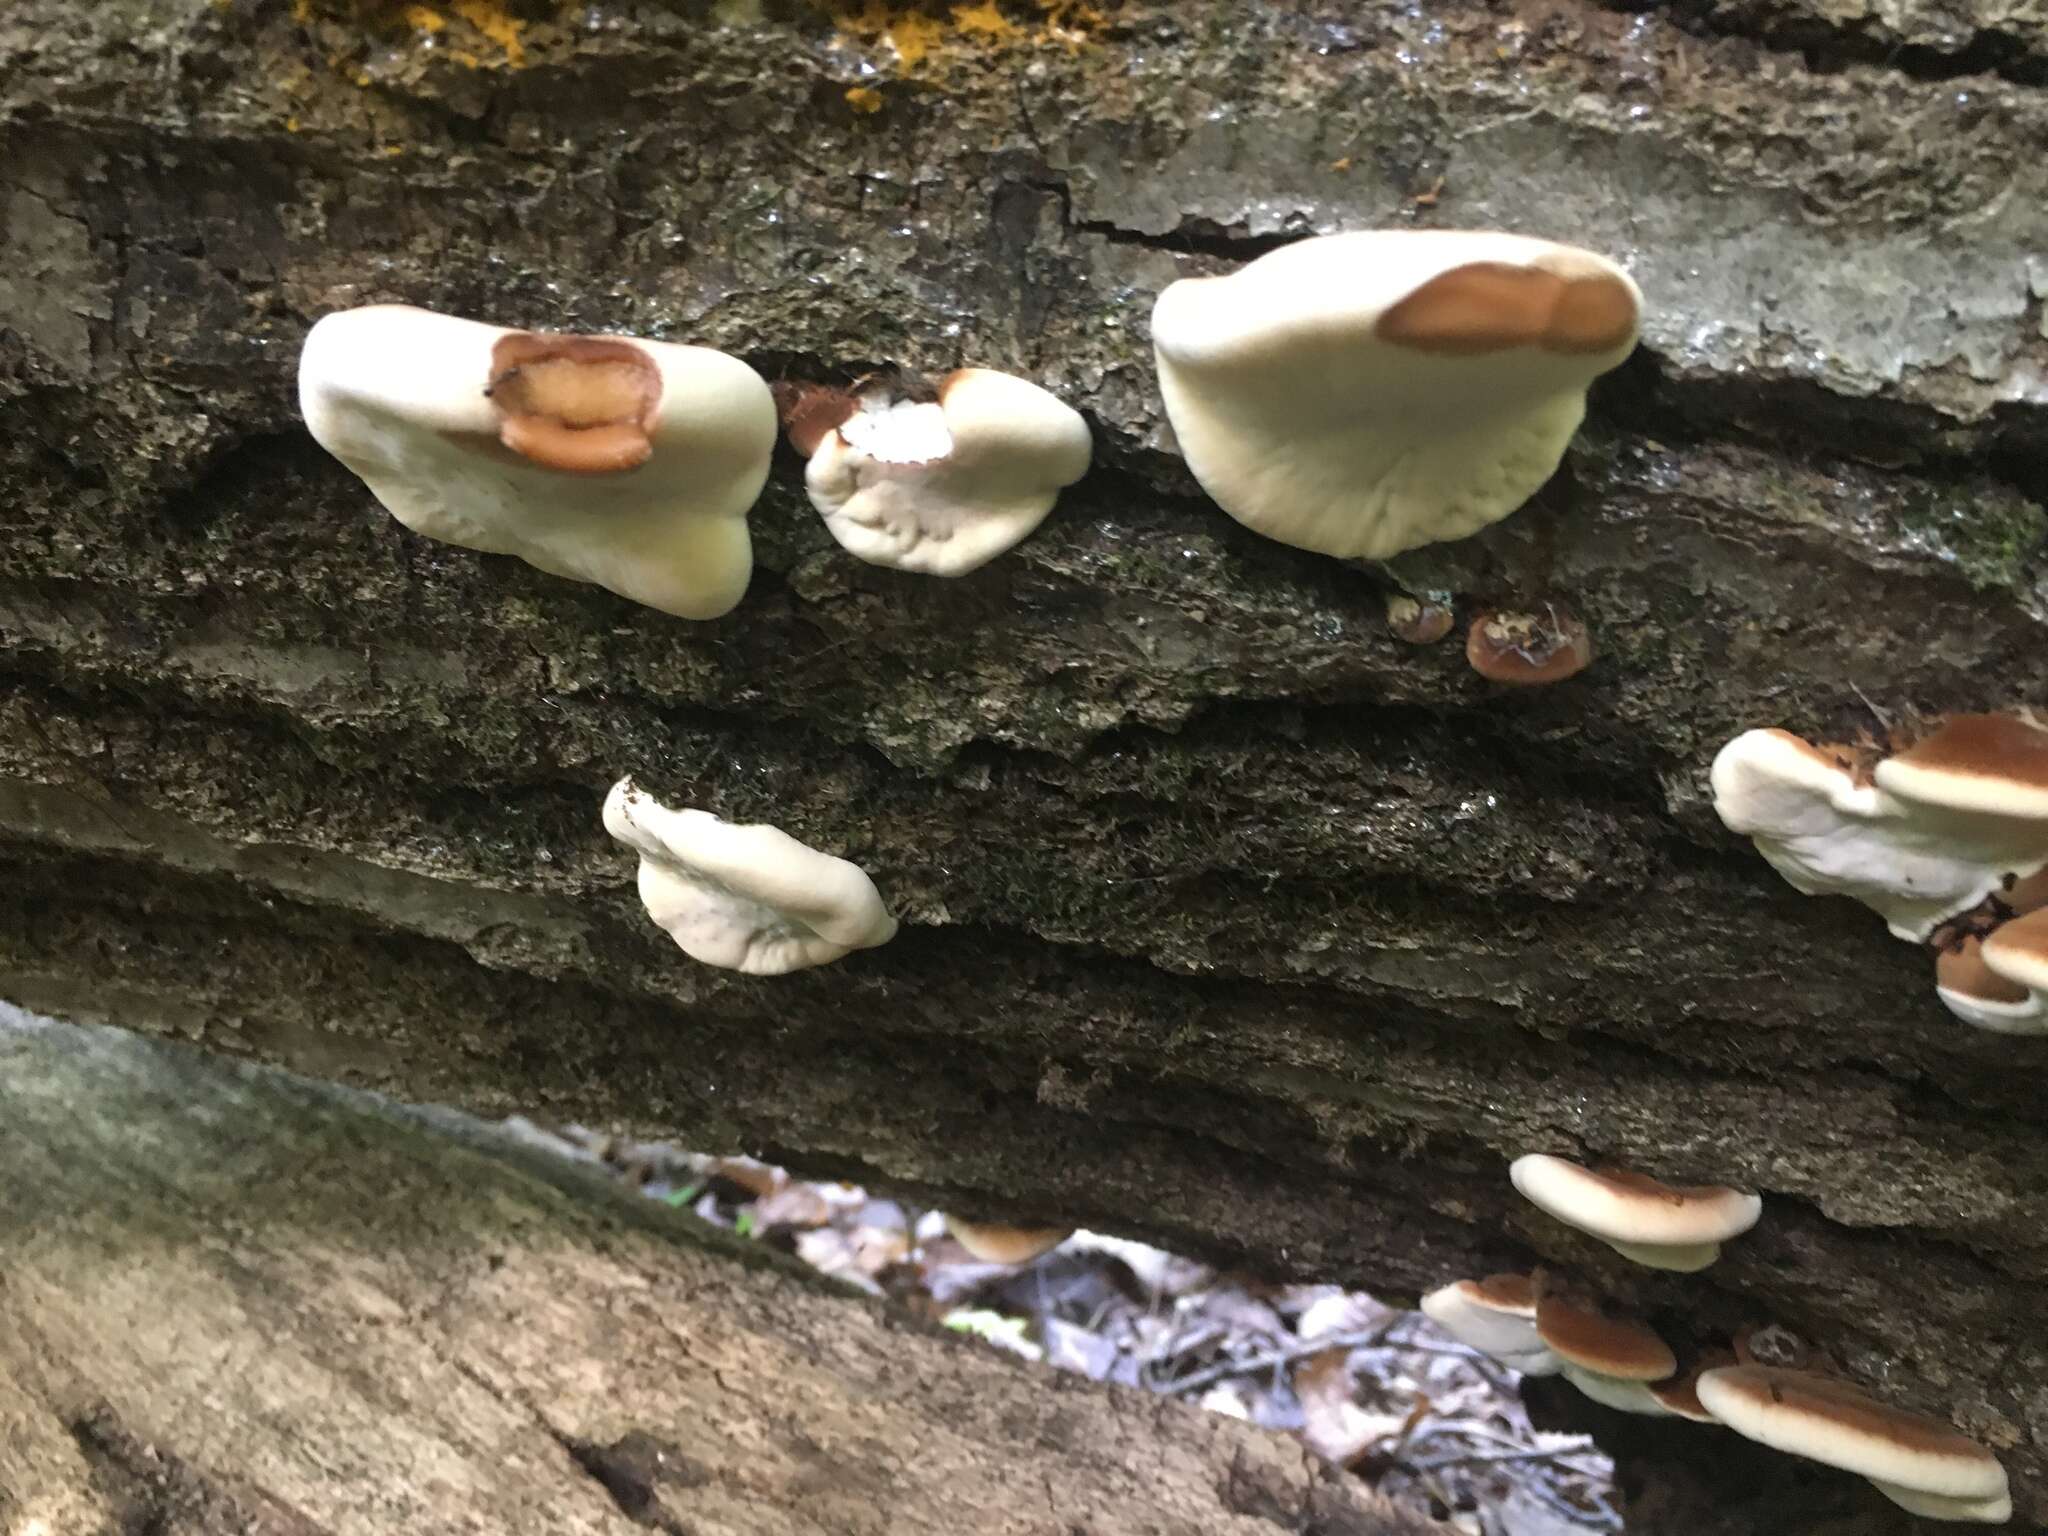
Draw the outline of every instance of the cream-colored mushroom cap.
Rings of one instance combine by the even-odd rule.
[[[1698,1398],[1720,1421],[1743,1436],[1784,1452],[1859,1474],[1883,1484],[1948,1501],[1996,1501],[2008,1495],[2006,1471],[1991,1452],[1938,1421],[1883,1404],[1849,1383],[1790,1369],[1741,1364],[1703,1372],[1697,1384]]]
[[[962,368],[941,381],[936,402],[898,402],[881,393],[863,396],[860,409],[821,437],[805,471],[808,493],[836,541],[869,563],[940,576],[962,576],[1008,550],[1034,530],[1054,506],[1060,491],[1084,475],[1092,455],[1092,436],[1079,413],[1034,383],[992,370]]]
[[[1983,955],[1987,942],[1963,935],[1936,956],[1937,995],[1954,1015],[1973,1026],[1996,1034],[2027,1035],[2048,1033],[2048,961],[2048,909],[2001,924],[1991,938],[2004,936],[1998,952],[2001,967],[1994,967]]]
[[[1879,763],[1873,771],[1876,785],[1900,798],[1953,811],[2048,822],[2048,732],[2008,713],[1955,715],[1915,745]]]
[[[1620,1171],[1594,1171],[1558,1157],[1536,1154],[1517,1159],[1510,1167],[1511,1181],[1524,1196],[1552,1216],[1602,1240],[1632,1260],[1650,1267],[1688,1271],[1704,1268],[1718,1256],[1720,1243],[1749,1230],[1761,1216],[1761,1201],[1758,1195],[1722,1186],[1670,1186],[1643,1175]]]
[[[647,913],[687,953],[703,963],[757,975],[774,975],[835,961],[851,951],[886,943],[898,929],[870,878],[855,864],[813,849],[771,825],[728,823],[705,811],[664,807],[626,778],[613,787],[604,806],[604,824],[612,836],[640,853],[638,889]]]
[[[302,412],[313,437],[360,477],[387,511],[420,533],[472,549],[515,555],[545,572],[599,585],[662,611],[693,619],[716,618],[739,603],[753,565],[746,515],[766,480],[777,425],[767,385],[745,363],[710,349],[619,337],[540,336],[394,304],[331,313],[312,328],[302,352],[299,379]]]
[[[1922,1492],[1880,1479],[1871,1478],[1872,1486],[1887,1499],[1916,1516],[1942,1521],[2002,1524],[2011,1520],[2013,1508],[2009,1489],[1981,1499],[1952,1499]]]
[[[993,1223],[970,1222],[948,1214],[946,1220],[948,1231],[973,1258],[988,1264],[1020,1265],[1030,1263],[1052,1251],[1072,1235],[1072,1228],[1022,1228]]]
[[[1536,1286],[1529,1275],[1499,1274],[1480,1280],[1459,1280],[1422,1296],[1419,1310],[1458,1342],[1502,1360],[1527,1375],[1552,1375],[1561,1365],[1542,1343],[1536,1330]]]
[[[1241,523],[1281,542],[1341,557],[1385,558],[1410,548],[1469,535],[1515,511],[1554,472],[1583,416],[1588,385],[1627,357],[1636,343],[1641,299],[1635,284],[1617,265],[1589,251],[1505,233],[1397,230],[1328,235],[1285,246],[1226,276],[1177,281],[1160,294],[1151,322],[1166,413],[1191,471],[1211,497]]]
[[[2048,864],[2048,823],[2016,815],[1985,813],[1942,805],[1932,797],[1975,798],[1984,791],[1965,776],[1895,767],[1905,756],[1878,764],[1874,782],[1863,782],[1849,763],[1782,729],[1746,731],[1721,748],[1710,773],[1716,811],[1731,830],[1752,837],[1757,849],[1801,893],[1850,895],[1883,916],[1896,937],[1922,943],[1948,918],[1969,910],[2019,876],[2030,876]],[[2031,797],[2015,789],[2008,803],[2024,807]],[[1915,791],[1914,799],[1885,787],[1902,782]]]

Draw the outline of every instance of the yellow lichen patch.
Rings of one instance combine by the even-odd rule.
[[[1012,42],[1024,36],[1023,30],[1002,13],[995,0],[981,0],[976,4],[955,4],[951,13],[953,25],[964,35],[992,42]]]
[[[422,4],[412,4],[405,7],[404,15],[407,23],[417,31],[432,35],[443,31],[447,25],[446,19],[429,6]]]
[[[1028,7],[1017,0],[926,0],[925,4],[893,5],[886,0],[811,0],[815,7],[830,17],[839,33],[864,45],[884,45],[891,51],[898,75],[932,71],[957,57],[981,57],[1001,49],[1057,43],[1073,52],[1109,22],[1105,9],[1087,0],[1029,0]]]
[[[525,25],[507,14],[502,0],[450,0],[451,8],[474,29],[503,50],[508,66],[521,69],[525,62],[525,49],[521,35]]]
[[[879,112],[883,106],[883,99],[880,92],[870,87],[856,86],[847,89],[844,95],[849,107],[858,114],[869,115]]]

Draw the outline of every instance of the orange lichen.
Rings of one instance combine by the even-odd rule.
[[[1020,14],[1019,0],[926,0],[926,4],[892,5],[886,0],[813,0],[813,4],[831,18],[839,34],[865,45],[883,44],[893,55],[895,71],[900,75],[936,68],[957,55],[983,56],[994,50],[1057,43],[1074,52],[1108,21],[1104,9],[1085,0],[1029,0],[1036,19]]]
[[[525,64],[525,48],[521,37],[525,24],[508,15],[502,0],[449,0],[450,7],[476,31],[503,50],[508,66],[517,69]]]
[[[527,63],[526,23],[512,15],[506,0],[356,0],[293,0],[292,18],[305,25],[322,19],[379,35],[407,32],[416,40],[438,44],[472,42],[472,47],[449,46],[441,56],[469,68],[502,66],[518,69]],[[364,86],[370,83],[368,74],[346,54],[335,59],[335,66]]]
[[[849,107],[855,112],[864,115],[869,115],[879,112],[883,106],[883,99],[880,92],[871,87],[857,86],[848,88],[844,94]]]

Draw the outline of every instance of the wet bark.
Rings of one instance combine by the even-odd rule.
[[[2020,7],[1677,7],[1630,15],[1578,4],[878,7],[652,3],[549,9],[141,0],[85,9],[27,0],[0,33],[0,993],[415,1097],[576,1115],[1049,1219],[1070,1219],[1392,1293],[1532,1260],[1578,1270],[1682,1339],[1778,1321],[1902,1401],[1951,1416],[2007,1457],[2024,1518],[2048,1519],[2046,1043],[1972,1033],[1933,1000],[1928,962],[1859,908],[1798,898],[1711,816],[1703,772],[1719,742],[1753,724],[1840,736],[1898,713],[2043,699],[2041,548],[2048,491],[2048,111],[2039,20]],[[404,532],[294,425],[294,348],[320,312],[394,298],[511,323],[630,331],[727,347],[775,378],[981,363],[1035,376],[1090,414],[1099,466],[1017,552],[956,583],[855,564],[819,528],[786,456],[753,517],[759,568],[733,616],[697,625]],[[1407,223],[1526,228],[1625,258],[1649,296],[1644,350],[1602,387],[1562,479],[1491,534],[1357,568],[1259,540],[1197,495],[1162,428],[1144,328],[1155,291],[1307,231]],[[899,939],[826,970],[760,981],[695,968],[643,920],[596,808],[624,772],[665,796],[784,828],[864,864],[906,923]],[[1504,1164],[1536,1149],[1763,1188],[1766,1221],[1702,1277],[1635,1271],[1517,1203]],[[1401,587],[1477,604],[1566,601],[1592,623],[1600,658],[1579,680],[1517,696],[1385,631],[1383,598]]]
[[[90,1536],[530,1531],[617,1536],[644,1529],[680,1536],[997,1532],[1036,1536],[1091,1532],[1427,1536],[1428,1531],[1277,1435],[1136,1392],[1055,1376],[842,1291],[798,1266],[460,1116],[400,1110],[381,1100],[108,1030],[88,1030],[0,1011],[0,1395],[0,1521],[8,1531]]]

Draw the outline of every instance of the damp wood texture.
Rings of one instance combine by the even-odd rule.
[[[1926,713],[2048,700],[2041,551],[2048,520],[2048,34],[2025,6],[1906,7],[1879,28],[1825,7],[1234,3],[934,7],[657,3],[387,7],[327,0],[16,0],[0,22],[0,990],[23,1004],[473,1111],[555,1113],[908,1189],[946,1207],[1128,1232],[1210,1257],[1405,1294],[1538,1263],[1571,1272],[1684,1345],[1777,1323],[1906,1407],[1946,1417],[2006,1461],[2022,1528],[2048,1521],[2048,1044],[1965,1028],[1933,996],[1931,960],[1846,901],[1803,899],[1712,814],[1705,774],[1721,744],[1757,725],[1847,742]],[[293,363],[319,315],[396,301],[536,330],[635,335],[725,349],[777,383],[988,366],[1033,380],[1088,417],[1096,462],[1031,537],[977,573],[943,582],[859,563],[821,526],[786,447],[752,516],[752,586],[727,617],[699,623],[405,531],[295,420]],[[1167,282],[1223,272],[1299,233],[1396,226],[1512,229],[1610,255],[1644,290],[1643,349],[1600,384],[1559,479],[1483,535],[1362,566],[1263,541],[1202,498],[1172,447],[1155,385],[1146,317]],[[759,979],[692,965],[644,917],[598,807],[625,773],[665,801],[774,825],[869,872],[903,928],[891,943],[816,971]],[[1764,1219],[1701,1275],[1642,1271],[1515,1196],[1506,1167],[1531,1151],[1764,1193]],[[1686,1424],[1619,1428],[1639,1530],[1890,1529],[1888,1508],[1846,1476],[1729,1477]],[[1595,660],[1567,682],[1512,690],[1472,673],[1459,640],[1474,615],[1550,606],[1585,622]],[[1418,646],[1387,630],[1389,596],[1452,606],[1453,638]]]

